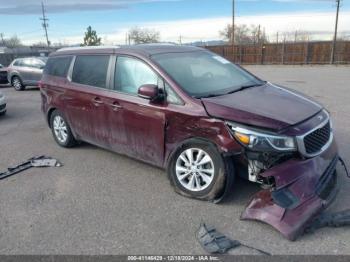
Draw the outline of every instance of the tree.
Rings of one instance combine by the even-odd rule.
[[[142,28],[135,27],[130,30],[129,33],[130,40],[131,40],[136,44],[152,43],[156,43],[160,41],[160,34],[159,32],[152,29]]]
[[[10,38],[5,39],[7,38],[2,39],[2,43],[5,47],[10,48],[15,48],[23,46],[20,39],[15,35]]]
[[[101,45],[101,38],[98,37],[96,32],[94,29],[93,31],[90,25],[87,29],[87,32],[85,33],[84,42],[81,46],[97,46]]]
[[[268,40],[265,33],[261,28],[261,27],[256,25],[252,25],[248,26],[244,24],[240,24],[242,25],[235,25],[235,44],[255,44],[264,43],[268,42]],[[226,40],[230,41],[231,40],[232,30],[232,25],[228,24],[223,30],[219,32],[222,37]]]

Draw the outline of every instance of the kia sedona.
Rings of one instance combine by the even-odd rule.
[[[83,141],[132,157],[165,169],[176,192],[184,196],[218,203],[227,193],[241,189],[235,187],[235,180],[238,176],[261,185],[262,189],[254,196],[242,215],[242,219],[259,220],[270,224],[290,239],[294,239],[312,217],[328,205],[335,197],[337,190],[337,180],[336,165],[339,159],[329,112],[320,104],[296,91],[264,81],[237,65],[218,55],[197,47],[169,45],[139,45],[127,47],[94,47],[61,49],[49,56],[40,84],[43,112],[56,142],[63,147],[72,147]]]

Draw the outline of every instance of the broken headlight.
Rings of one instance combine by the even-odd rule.
[[[232,132],[233,136],[243,145],[248,148],[254,151],[296,151],[296,145],[295,138],[293,137],[276,135],[262,132],[257,130],[250,130],[245,127],[239,126],[233,123],[228,122],[227,124]]]

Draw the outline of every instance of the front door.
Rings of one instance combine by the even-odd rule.
[[[137,93],[140,86],[146,84],[153,84],[157,85],[160,80],[160,78],[148,65],[139,59],[127,56],[119,56],[116,61],[114,71],[114,77],[112,87],[113,91],[109,98],[108,107],[108,117],[110,125],[111,135],[110,134],[111,142],[123,146],[123,150],[129,155],[150,163],[158,165],[162,165],[164,156],[164,148],[165,126],[166,121],[164,104],[152,104],[149,100],[138,97]]]

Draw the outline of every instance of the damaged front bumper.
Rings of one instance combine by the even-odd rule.
[[[275,182],[275,188],[272,190],[263,190],[258,192],[252,199],[241,216],[241,220],[255,220],[264,222],[272,226],[279,231],[290,240],[294,240],[303,233],[305,229],[314,217],[318,215],[323,210],[334,200],[338,190],[337,179],[336,165],[339,159],[335,141],[333,141],[329,148],[320,155],[310,159],[301,160],[295,159],[291,159],[268,170],[260,175],[266,178],[273,178]]]

